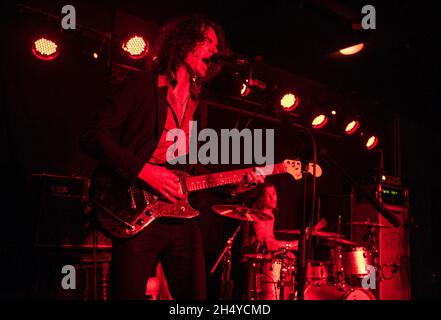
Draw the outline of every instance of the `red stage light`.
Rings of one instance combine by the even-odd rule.
[[[318,129],[322,128],[326,125],[328,121],[328,117],[326,115],[322,114],[321,114],[317,116],[312,120],[311,124],[314,129]]]
[[[58,56],[59,52],[58,45],[53,41],[45,38],[41,38],[35,41],[34,41],[32,49],[33,54],[38,58],[42,60],[52,60],[56,58]]]
[[[240,91],[241,96],[245,97],[246,96],[250,93],[250,89],[248,85],[244,83],[242,84],[241,93]]]
[[[298,105],[299,104],[299,100],[297,96],[291,93],[287,93],[281,98],[280,103],[280,104],[285,111],[291,111],[295,109]]]
[[[364,43],[362,43],[352,46],[339,50],[339,52],[343,55],[352,55],[356,54],[361,51],[364,47]]]
[[[374,148],[378,145],[379,141],[378,137],[374,135],[372,136],[371,136],[367,139],[366,146],[368,150],[370,150]]]
[[[135,59],[140,59],[144,57],[147,53],[149,49],[149,43],[141,36],[136,35],[131,37],[126,41],[122,43],[122,49],[128,54],[130,58]]]
[[[353,121],[348,122],[346,126],[345,127],[345,132],[347,135],[351,135],[357,131],[359,127],[359,121],[355,120],[351,120]]]

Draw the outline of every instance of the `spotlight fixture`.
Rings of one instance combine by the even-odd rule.
[[[134,35],[127,38],[124,42],[123,40],[122,47],[123,51],[132,59],[141,59],[145,57],[149,50],[149,43],[148,41],[144,39],[144,37],[138,35]]]
[[[54,41],[50,39],[47,37],[41,37],[33,42],[32,51],[34,55],[35,56],[39,59],[43,60],[48,61],[55,59],[59,54],[60,48],[59,50],[59,45]]]
[[[346,123],[345,128],[344,130],[346,135],[351,135],[355,133],[358,129],[360,125],[359,121],[357,120],[351,120]]]
[[[339,50],[339,52],[343,55],[353,55],[359,53],[364,47],[364,43],[359,43],[359,44],[352,46]]]
[[[313,129],[320,129],[327,125],[329,119],[327,115],[323,113],[319,114],[317,114],[317,115],[313,117],[313,119],[311,123],[311,125]]]
[[[298,106],[300,101],[298,97],[295,94],[291,93],[287,93],[283,95],[283,96],[280,100],[280,105],[283,109],[284,110],[289,112],[290,111],[294,110]]]
[[[368,150],[372,150],[373,149],[377,146],[379,142],[379,138],[375,135],[369,135],[367,139],[364,141],[366,141],[365,145]]]

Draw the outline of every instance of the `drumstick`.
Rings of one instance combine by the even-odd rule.
[[[326,228],[327,223],[325,219],[326,218],[322,218],[313,228],[313,231],[318,231],[324,228],[325,226]]]

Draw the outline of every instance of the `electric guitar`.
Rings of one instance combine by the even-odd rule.
[[[111,236],[118,238],[127,238],[135,235],[148,226],[156,219],[166,217],[187,219],[197,217],[200,213],[191,206],[188,201],[188,194],[192,192],[241,182],[246,174],[253,170],[257,173],[266,176],[287,173],[293,176],[296,181],[302,178],[302,166],[300,161],[294,160],[286,160],[282,163],[273,165],[273,167],[257,167],[197,176],[192,176],[185,172],[178,170],[171,170],[179,179],[180,192],[187,196],[174,204],[165,199],[160,193],[154,190],[141,181],[137,181],[134,185],[128,185],[119,178],[114,177],[103,171],[94,174],[91,189],[91,201],[95,208],[95,217],[100,226]],[[315,176],[320,177],[322,173],[320,166],[316,165]],[[307,171],[313,175],[313,164],[309,164]]]

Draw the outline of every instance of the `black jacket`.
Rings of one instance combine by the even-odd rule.
[[[121,178],[129,184],[133,184],[145,163],[149,161],[157,146],[163,130],[167,115],[167,86],[158,87],[158,76],[150,71],[137,72],[126,80],[112,98],[99,110],[91,124],[83,133],[80,138],[80,148],[100,163],[95,173],[104,170]],[[237,200],[232,194],[233,186],[216,187],[211,191],[221,196],[225,200],[233,202]],[[177,166],[173,169],[181,169],[194,175],[211,173],[203,165],[197,165]]]
[[[80,137],[80,148],[97,161],[108,170],[110,170],[128,182],[134,182],[145,163],[150,159],[156,148],[164,126],[167,114],[167,107],[166,103],[167,87],[158,88],[158,77],[150,71],[142,71],[124,81],[119,90],[98,112],[93,122]]]

